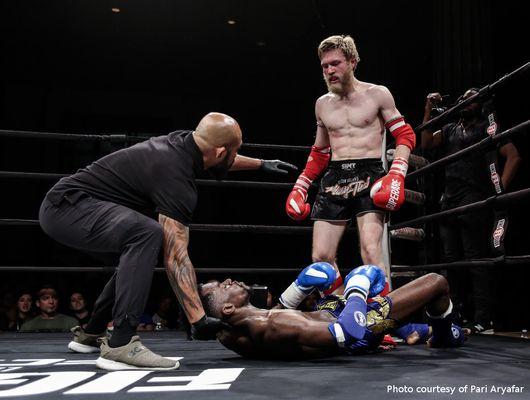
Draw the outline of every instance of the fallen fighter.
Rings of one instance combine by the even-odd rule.
[[[304,312],[290,309],[308,293],[316,288],[323,291],[334,282],[334,268],[326,263],[315,263],[304,269],[293,284],[282,294],[281,303],[288,308],[267,310],[256,308],[249,303],[251,289],[243,283],[227,279],[222,282],[214,281],[200,286],[199,293],[207,315],[219,318],[231,327],[218,333],[218,340],[226,347],[245,357],[256,358],[275,358],[288,359],[304,357],[320,357],[341,354],[357,354],[376,349],[381,342],[385,333],[400,327],[400,322],[425,306],[432,328],[432,336],[429,342],[431,347],[458,347],[465,341],[463,329],[453,323],[451,318],[452,308],[447,281],[443,276],[433,273],[421,277],[382,297],[375,296],[383,290],[386,282],[383,271],[375,266],[360,266],[349,273],[345,280],[344,301],[335,296],[329,296],[319,301],[318,311]],[[365,302],[368,297],[375,299],[370,303]]]
[[[298,309],[299,304],[303,302],[306,296],[316,292],[320,300],[315,308],[317,310],[325,309],[337,318],[344,305],[344,287],[342,279],[339,273],[330,269],[331,264],[324,262],[316,262],[304,269],[295,280],[280,297],[279,302],[274,308],[279,308]],[[418,323],[401,324],[390,332],[394,336],[398,337],[408,344],[411,345],[426,343],[432,335],[432,329],[428,324]],[[396,344],[392,338],[388,339],[390,335],[386,335],[382,343],[383,347],[394,347]],[[370,297],[367,302],[373,301]],[[328,296],[325,300],[321,298]],[[384,288],[382,293],[386,293]],[[334,278],[334,282],[330,283]]]

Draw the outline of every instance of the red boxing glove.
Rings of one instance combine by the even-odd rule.
[[[310,211],[310,204],[306,203],[307,195],[307,190],[293,189],[289,195],[287,199],[286,206],[286,212],[290,218],[296,221],[303,221],[309,215]]]
[[[313,180],[317,178],[327,166],[331,156],[329,147],[323,147],[321,148],[313,146],[304,170],[298,178],[292,190],[287,199],[286,206],[286,212],[289,217],[297,221],[302,221],[310,214],[310,205],[306,202],[308,194],[308,190]]]
[[[405,190],[404,185],[404,181],[408,167],[408,163],[406,159],[402,157],[396,157],[393,162],[388,174],[375,182],[370,191],[370,196],[376,206],[389,211],[395,211],[399,209],[403,203]]]

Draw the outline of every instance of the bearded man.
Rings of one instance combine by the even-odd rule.
[[[382,239],[386,212],[398,210],[404,201],[404,180],[407,172],[409,155],[415,146],[415,133],[397,109],[392,95],[386,87],[358,80],[354,74],[360,59],[354,40],[349,36],[331,36],[321,42],[318,51],[324,79],[329,91],[318,99],[315,106],[316,122],[316,137],[304,170],[296,182],[286,202],[286,212],[293,220],[301,221],[310,215],[314,221],[312,251],[312,262],[324,261],[333,264],[338,273],[336,261],[337,248],[349,221],[355,217],[358,227],[361,256],[364,264],[377,265],[383,269]],[[382,160],[382,146],[385,127],[396,138],[395,158],[387,174],[384,170]],[[309,186],[323,173],[319,189],[312,211],[307,201]],[[337,273],[337,280],[329,291],[342,290],[342,278]],[[388,287],[383,291],[382,296],[388,294]]]

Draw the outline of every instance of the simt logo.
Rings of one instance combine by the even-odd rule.
[[[95,371],[60,371],[38,372],[10,372],[27,367],[88,365],[95,366],[95,360],[34,359],[16,359],[9,362],[0,362],[0,398],[34,395],[63,391],[61,390],[68,388],[63,395],[90,394],[105,394],[123,391],[127,393],[168,392],[206,390],[228,390],[245,368],[206,369],[198,375],[186,375],[184,371],[178,375],[169,375],[165,373],[161,376],[157,376],[146,379],[153,371],[134,370],[109,372],[97,375]]]
[[[342,170],[351,171],[355,170],[356,164],[355,162],[352,163],[345,163],[341,165]]]

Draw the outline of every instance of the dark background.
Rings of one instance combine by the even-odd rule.
[[[242,124],[245,142],[311,145],[314,132],[314,101],[325,91],[315,47],[330,34],[352,34],[362,59],[356,72],[358,79],[385,85],[390,89],[401,112],[414,127],[421,122],[426,94],[434,90],[451,96],[452,102],[469,87],[489,84],[529,61],[527,20],[519,1],[439,0],[424,2],[407,1],[237,0],[163,0],[2,1],[0,8],[0,129],[74,133],[94,133],[163,134],[176,129],[193,129],[203,115],[211,110],[230,114]],[[195,233],[191,239],[191,255],[196,266],[248,267],[253,266],[300,267],[310,261],[310,236]],[[195,223],[291,224],[283,210],[286,192],[254,189],[201,189]],[[110,151],[98,142],[70,142],[0,138],[0,170],[69,173]],[[100,265],[92,260],[50,241],[37,227],[0,227],[2,245],[1,265]],[[4,179],[0,197],[0,218],[36,218],[40,201],[53,181]],[[496,94],[500,126],[509,127],[528,119],[528,74],[505,85]],[[55,282],[65,292],[74,284],[82,283],[88,292],[97,293],[105,276],[95,274],[21,273],[1,273],[4,291],[21,283],[35,286],[44,282]],[[506,248],[509,254],[528,254],[528,218],[522,210],[514,209]],[[413,264],[437,261],[437,251],[403,241],[393,244],[394,264]],[[528,265],[498,272],[502,283],[515,293],[524,292]],[[528,187],[529,140],[520,134],[513,140],[525,160],[510,190]],[[339,261],[344,270],[360,262],[354,235],[348,235],[341,248]],[[247,150],[244,154],[268,158],[280,158],[302,166],[307,154],[298,152]],[[292,276],[269,275],[251,278],[280,290]],[[232,174],[233,179],[283,180],[261,174]],[[394,222],[415,216],[419,211],[407,205]],[[169,290],[164,275],[157,274],[154,287]],[[436,199],[431,199],[426,211],[436,211]],[[512,279],[513,273],[523,274],[524,279]],[[435,228],[428,234],[436,241]]]

